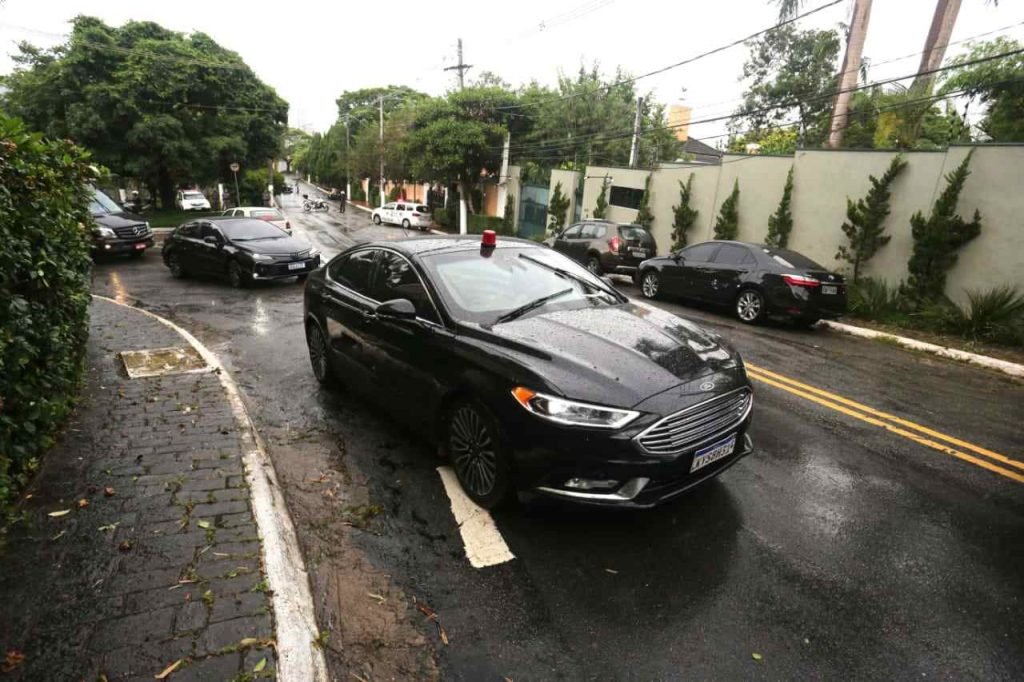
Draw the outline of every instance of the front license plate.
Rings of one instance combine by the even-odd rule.
[[[137,250],[143,250],[147,247],[145,243],[138,243],[133,247]]]
[[[288,270],[300,270],[305,269],[306,266],[305,263],[300,262],[296,263],[288,263]]]
[[[822,295],[833,295],[837,294],[837,287],[833,285],[822,285]]]
[[[718,460],[728,456],[733,453],[736,445],[736,435],[734,434],[726,439],[699,450],[695,455],[690,471],[692,473]]]
[[[648,254],[647,250],[639,249],[631,249],[630,254],[635,257],[646,258]]]

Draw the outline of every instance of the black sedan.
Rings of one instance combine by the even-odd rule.
[[[733,241],[710,241],[691,246],[668,256],[653,258],[641,264],[637,280],[644,296],[651,299],[671,295],[712,304],[731,307],[742,322],[755,323],[769,316],[788,317],[800,325],[809,326],[823,318],[834,319],[846,313],[846,287],[844,278],[795,251]]]
[[[566,257],[532,242],[508,238],[491,247],[469,237],[425,237],[356,246],[342,253],[308,278],[304,298],[306,336],[314,375],[323,385],[341,380],[347,388],[380,404],[415,431],[424,434],[448,455],[465,492],[480,505],[491,508],[522,490],[593,504],[650,507],[714,477],[753,450],[747,434],[753,395],[742,360],[720,337],[677,316],[629,299]]]
[[[173,276],[179,278],[192,274],[208,274],[225,276],[234,287],[243,287],[256,280],[271,280],[297,276],[301,281],[320,265],[319,251],[306,242],[290,236],[281,229],[263,220],[247,218],[218,218],[192,221],[179,226],[167,239],[163,248],[163,260]]]

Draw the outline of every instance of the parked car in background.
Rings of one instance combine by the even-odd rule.
[[[669,295],[732,308],[738,318],[745,323],[755,323],[769,316],[789,317],[799,324],[808,326],[823,318],[836,319],[846,312],[847,296],[845,280],[842,275],[832,272],[798,252],[761,245],[731,241],[709,241],[688,247],[668,256],[651,259],[641,263],[638,281],[643,295],[649,299]]]
[[[96,223],[91,234],[91,253],[94,258],[104,254],[128,254],[136,258],[142,257],[146,250],[154,246],[153,234],[147,221],[140,217],[126,211],[103,192],[95,187],[91,187],[92,196],[89,203],[89,209]]]
[[[271,207],[253,207],[239,207],[226,210],[221,214],[225,217],[248,217],[266,221],[272,224],[291,235],[292,233],[290,222],[284,214],[279,209]]]
[[[211,210],[211,205],[202,192],[196,189],[190,190],[178,190],[176,197],[176,204],[179,210],[187,211],[194,210],[198,211]]]
[[[478,504],[490,509],[521,490],[587,504],[650,508],[711,479],[753,451],[748,429],[753,397],[742,359],[722,338],[666,311],[630,300],[572,260],[538,244],[508,237],[494,243],[492,231],[483,238],[453,236],[407,239],[356,245],[310,275],[303,295],[306,334],[313,374],[323,385],[340,380],[353,395],[372,400],[446,451],[464,491]]]
[[[234,287],[243,287],[257,280],[270,280],[297,276],[301,281],[321,264],[319,251],[307,242],[288,235],[275,226],[263,220],[248,218],[216,218],[192,221],[179,226],[167,239],[162,250],[164,263],[176,279],[192,274],[207,274],[225,276]]]
[[[628,224],[619,224],[609,221],[594,219],[575,224],[567,228],[559,234],[545,241],[548,246],[582,264],[594,274],[622,274],[635,276],[640,263],[657,254],[656,242],[650,232],[640,225]]]
[[[425,231],[429,230],[432,223],[430,206],[413,202],[398,201],[400,202],[390,202],[373,210],[371,217],[375,224],[388,223],[402,226],[407,229],[413,228]]]

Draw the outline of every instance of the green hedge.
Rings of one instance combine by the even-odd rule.
[[[492,230],[499,234],[509,236],[515,236],[514,231],[507,225],[502,217],[478,215],[469,215],[467,218],[467,229],[470,234],[480,234],[485,230]]]
[[[50,141],[27,131],[19,120],[0,115],[0,519],[34,470],[38,457],[53,445],[58,430],[73,407],[83,374],[85,346],[88,334],[89,278],[89,230],[93,220],[88,211],[87,184],[92,176],[85,153],[68,141]]]

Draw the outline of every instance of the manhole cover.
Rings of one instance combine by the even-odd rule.
[[[138,378],[206,371],[208,366],[199,353],[193,347],[177,348],[170,348],[149,349],[119,352],[119,355],[130,378]]]

